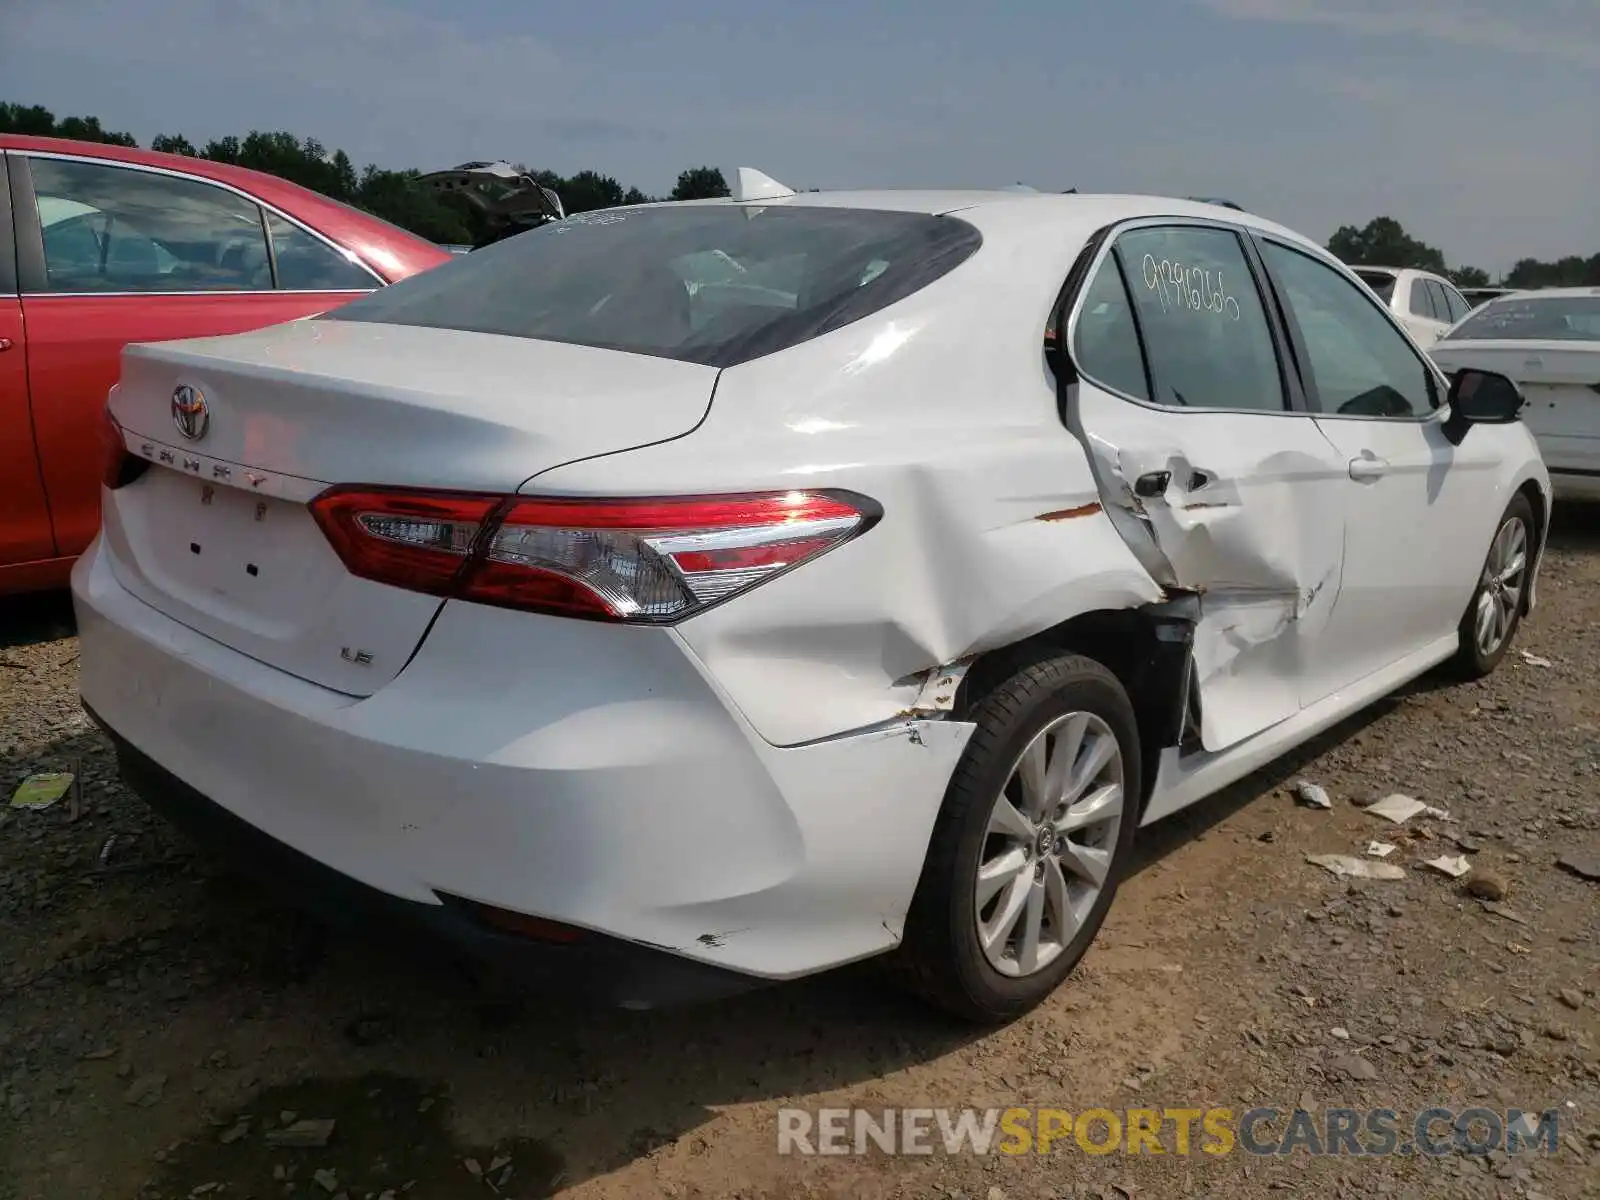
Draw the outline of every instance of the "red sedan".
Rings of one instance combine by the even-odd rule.
[[[447,252],[380,219],[275,177],[225,164],[122,147],[0,134],[0,593],[65,586],[72,564],[99,528],[102,411],[124,344],[240,332],[313,314],[451,259]]]

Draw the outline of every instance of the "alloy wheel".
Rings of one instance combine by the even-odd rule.
[[[1478,652],[1486,659],[1497,653],[1510,632],[1520,606],[1524,580],[1528,563],[1528,535],[1525,523],[1520,517],[1512,516],[1503,523],[1492,542],[1481,579],[1474,624],[1475,641]]]
[[[989,964],[1000,974],[1015,978],[1027,977],[1048,967],[1074,939],[1107,883],[1124,813],[1125,800],[1123,751],[1109,725],[1093,712],[1070,712],[1049,722],[1024,747],[992,807],[975,880],[975,915],[979,943]]]

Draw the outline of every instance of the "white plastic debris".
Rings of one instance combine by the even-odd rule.
[[[1367,807],[1367,812],[1396,824],[1402,824],[1419,814],[1425,814],[1434,818],[1447,821],[1452,819],[1447,811],[1430,806],[1423,802],[1412,797],[1397,793],[1388,796]]]
[[[1373,858],[1384,859],[1394,853],[1397,848],[1394,844],[1374,840],[1369,842],[1365,851],[1368,856]]]
[[[1471,871],[1471,864],[1463,854],[1454,856],[1441,856],[1427,861],[1423,864],[1452,878],[1461,878]]]
[[[1554,665],[1551,660],[1535,655],[1525,650],[1521,652],[1521,659],[1528,665],[1541,668],[1548,668]]]
[[[1345,855],[1307,855],[1307,862],[1322,867],[1337,876],[1389,880],[1403,879],[1406,873],[1404,869],[1396,865]]]
[[[1527,925],[1529,920],[1501,903],[1488,901],[1479,901],[1483,910],[1504,919],[1520,925]]]
[[[1317,785],[1301,779],[1292,785],[1292,789],[1297,800],[1305,806],[1327,810],[1333,807],[1332,802],[1325,789]]]

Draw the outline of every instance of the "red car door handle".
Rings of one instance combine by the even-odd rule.
[[[12,345],[12,341],[8,338],[0,337],[0,353],[10,349]]]

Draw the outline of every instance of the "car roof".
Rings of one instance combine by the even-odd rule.
[[[306,190],[279,177],[232,164],[202,158],[111,144],[41,136],[0,134],[0,150],[23,152],[66,154],[84,158],[99,158],[118,163],[177,171],[269,196],[291,189],[296,193]]]
[[[721,198],[675,203],[738,205],[750,207],[830,207],[961,216],[987,230],[1023,233],[1031,226],[1059,228],[1063,222],[1082,227],[1088,232],[1121,221],[1146,217],[1183,217],[1248,227],[1326,253],[1323,248],[1294,231],[1256,215],[1204,201],[1138,194],[1020,192],[1012,190],[939,190],[885,189],[802,192],[782,197],[744,201]]]
[[[1517,299],[1540,298],[1563,299],[1600,297],[1600,287],[1590,286],[1581,286],[1577,287],[1561,287],[1518,290],[1509,290],[1505,296],[1497,297],[1507,299],[1515,297]]]

